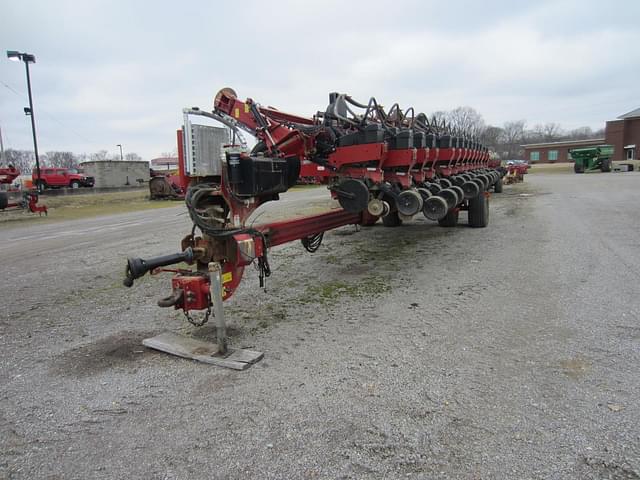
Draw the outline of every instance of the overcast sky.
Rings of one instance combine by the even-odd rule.
[[[90,153],[104,149],[116,154],[118,144],[149,159],[173,149],[183,106],[198,106],[211,110],[213,96],[221,87],[232,86],[240,96],[295,113],[310,115],[326,107],[328,91],[344,91],[363,101],[374,95],[382,104],[399,103],[427,113],[467,105],[476,108],[488,123],[501,125],[504,121],[526,119],[528,125],[558,121],[564,128],[603,127],[605,121],[640,106],[640,1],[436,1],[254,1],[58,1],[0,0],[0,125],[7,148],[32,149],[30,123],[21,110],[27,104],[24,65],[8,61],[3,50],[18,50],[36,54],[37,63],[30,67],[40,151],[65,150]]]

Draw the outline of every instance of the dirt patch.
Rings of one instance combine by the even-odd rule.
[[[576,357],[566,360],[561,361],[560,363],[564,373],[569,377],[576,380],[581,378],[585,376],[591,369],[591,362],[587,358],[580,356],[576,356]]]
[[[211,318],[209,323],[201,327],[185,327],[182,333],[204,341],[217,342],[217,330],[214,323],[215,319]],[[233,325],[226,325],[226,333],[231,342],[236,338],[240,337],[245,333],[244,330],[237,326]],[[188,333],[186,329],[192,329]]]
[[[604,478],[616,480],[640,480],[640,473],[633,468],[627,461],[620,459],[606,459],[602,458],[584,457],[584,463],[591,468],[598,478]]]
[[[114,368],[128,367],[152,354],[152,351],[142,345],[142,340],[158,334],[158,331],[123,331],[91,343],[74,348],[63,353],[55,359],[51,368],[52,373],[64,376],[81,377],[90,376]]]

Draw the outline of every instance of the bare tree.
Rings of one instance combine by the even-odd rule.
[[[549,142],[556,141],[562,137],[563,132],[561,126],[557,123],[551,122],[547,122],[543,127],[544,141]]]
[[[484,145],[493,151],[499,154],[502,150],[501,145],[502,139],[504,135],[504,132],[502,128],[494,126],[487,126],[483,131],[481,136],[481,140]]]
[[[460,106],[445,114],[449,124],[454,131],[461,135],[476,137],[480,136],[485,127],[485,124],[481,114],[471,107],[465,106]]]
[[[175,148],[171,151],[166,151],[161,153],[160,156],[160,157],[165,158],[174,158],[178,157],[178,155],[177,148]]]
[[[440,130],[441,126],[445,124],[448,124],[447,117],[447,112],[443,111],[437,111],[433,113],[429,119],[430,123],[437,129],[435,130]]]
[[[5,152],[5,163],[8,165],[12,165],[19,170],[24,174],[29,174],[34,166],[35,164],[35,154],[31,151],[20,150],[10,149],[6,149]]]
[[[127,153],[125,156],[125,160],[128,161],[142,161],[142,157],[136,153],[134,152],[130,152],[132,153]]]
[[[65,152],[51,151],[46,153],[46,161],[47,165],[52,167],[67,168],[73,168],[77,167],[78,163],[75,155],[71,152]]]
[[[507,159],[512,159],[521,158],[523,154],[523,150],[520,146],[524,143],[526,120],[519,120],[504,123],[502,139],[502,148],[503,152],[501,154],[502,158]]]
[[[101,161],[114,160],[114,157],[109,155],[109,152],[106,150],[101,150],[99,151],[94,153],[90,155],[91,162],[92,161]]]
[[[568,132],[569,139],[578,140],[588,139],[593,138],[597,138],[591,128],[587,126],[583,127],[579,127]]]

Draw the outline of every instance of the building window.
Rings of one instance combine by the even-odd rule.
[[[558,159],[558,150],[549,150],[548,153],[548,161],[557,161]]]
[[[539,161],[540,157],[540,152],[538,151],[534,151],[530,152],[530,158],[529,158],[531,162],[535,162]]]

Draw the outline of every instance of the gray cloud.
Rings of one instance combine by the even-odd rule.
[[[569,128],[586,125],[599,129],[606,120],[640,105],[637,81],[640,71],[639,33],[640,3],[635,1],[447,2],[401,1],[240,2],[117,2],[25,1],[4,5],[0,34],[1,47],[34,52],[38,63],[31,69],[41,149],[87,152],[105,149],[115,152],[117,142],[149,159],[174,147],[174,131],[180,124],[180,108],[195,105],[209,109],[216,90],[231,85],[239,95],[303,115],[324,109],[328,91],[341,90],[363,99],[374,95],[387,106],[396,101],[429,112],[468,104],[479,110],[490,124],[524,118],[530,123],[558,122]],[[0,84],[0,122],[8,147],[31,148],[29,123],[22,114],[25,92],[24,69],[3,58],[0,62],[0,80],[24,95],[20,97]]]

